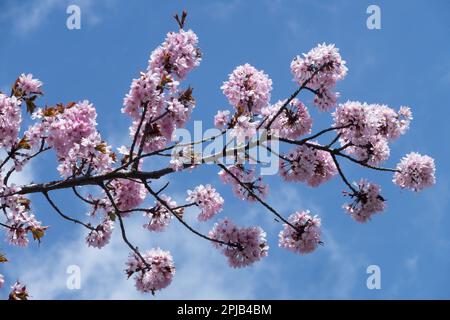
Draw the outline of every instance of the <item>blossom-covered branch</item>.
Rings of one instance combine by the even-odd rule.
[[[220,110],[214,118],[217,134],[188,142],[175,140],[176,132],[187,124],[196,105],[193,87],[184,84],[188,75],[199,66],[202,59],[197,36],[192,30],[185,30],[187,13],[175,16],[179,30],[168,33],[163,43],[151,53],[147,68],[134,79],[124,99],[122,111],[131,121],[129,145],[114,148],[104,140],[97,128],[97,112],[93,104],[86,100],[39,107],[39,99],[44,95],[42,82],[29,74],[23,74],[14,82],[10,94],[0,93],[0,147],[5,158],[0,161],[0,227],[11,245],[28,246],[30,234],[38,243],[52,229],[42,224],[33,213],[31,199],[32,194],[41,194],[59,217],[87,228],[86,242],[88,246],[100,249],[107,245],[117,224],[123,241],[131,251],[125,270],[127,277],[133,277],[138,290],[154,294],[169,285],[175,275],[175,264],[171,253],[156,247],[142,252],[129,238],[126,226],[127,216],[142,214],[144,232],[164,232],[174,218],[188,231],[209,242],[226,257],[231,267],[240,268],[250,266],[268,255],[269,249],[266,232],[259,226],[238,226],[222,212],[227,212],[226,202],[215,185],[201,184],[186,191],[186,201],[179,205],[170,194],[169,182],[158,189],[155,182],[167,176],[174,180],[178,171],[199,170],[209,164],[219,167],[218,178],[231,188],[239,201],[258,202],[282,224],[279,236],[279,246],[295,253],[306,254],[315,251],[323,243],[321,239],[321,219],[303,207],[292,213],[279,211],[268,202],[269,187],[263,178],[262,168],[268,164],[251,152],[262,148],[277,160],[276,173],[284,182],[301,183],[317,188],[339,174],[345,188],[344,195],[352,199],[342,207],[357,222],[366,222],[386,208],[386,201],[379,185],[362,178],[354,180],[348,177],[342,168],[341,161],[345,160],[361,168],[393,175],[393,182],[400,187],[420,191],[435,184],[435,163],[431,157],[413,152],[402,158],[394,169],[383,166],[390,156],[390,142],[397,139],[408,130],[412,117],[411,109],[403,106],[395,110],[386,105],[354,101],[338,102],[340,95],[336,90],[337,83],[345,78],[348,71],[347,65],[334,45],[320,44],[302,56],[295,57],[290,66],[296,86],[288,99],[271,102],[272,81],[267,74],[247,63],[233,70],[221,88],[230,105],[230,110]],[[56,154],[59,180],[18,186],[10,182],[12,176],[50,149]],[[52,193],[58,190],[70,191],[76,200],[89,207],[87,217],[81,218],[63,213]],[[312,95],[312,106],[331,119],[330,127],[313,131],[313,119],[301,94]],[[185,220],[186,212],[196,212],[198,223],[208,223],[224,215],[212,225],[210,232],[203,234]],[[199,153],[196,148],[208,142],[216,142],[225,137],[232,137],[211,154]],[[11,288],[10,299],[28,299],[26,285],[17,282]],[[148,171],[143,166],[153,157],[165,158],[167,163],[159,169]],[[32,123],[28,128],[22,128],[22,118],[28,114]],[[0,274],[0,288],[6,280]],[[0,263],[8,261],[0,254]]]

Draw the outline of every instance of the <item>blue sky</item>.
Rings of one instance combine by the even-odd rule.
[[[201,183],[211,183],[217,186],[226,200],[225,210],[220,215],[232,218],[242,225],[260,224],[267,231],[271,249],[268,258],[247,269],[235,270],[228,268],[226,261],[210,244],[196,238],[174,222],[166,234],[154,235],[143,229],[144,219],[138,214],[126,221],[131,239],[143,250],[158,246],[172,251],[177,268],[174,284],[154,297],[139,294],[123,274],[124,262],[129,252],[116,233],[111,244],[102,250],[87,248],[84,243],[85,231],[65,221],[61,221],[39,196],[32,198],[37,216],[51,227],[39,247],[33,242],[28,249],[11,248],[6,243],[0,244],[0,250],[6,253],[12,262],[0,267],[8,283],[18,278],[27,284],[33,298],[99,299],[232,298],[254,299],[379,298],[450,298],[449,171],[449,149],[446,141],[449,137],[450,44],[447,40],[450,29],[450,3],[446,1],[239,1],[132,1],[72,0],[14,1],[0,0],[0,90],[6,90],[21,72],[30,72],[43,81],[46,95],[39,102],[43,104],[88,99],[97,106],[99,127],[104,137],[116,147],[127,142],[129,121],[119,110],[132,78],[145,68],[150,53],[176,25],[171,16],[185,8],[189,14],[187,26],[198,34],[204,56],[200,67],[185,82],[193,86],[197,103],[192,119],[204,121],[204,127],[210,126],[217,110],[229,107],[219,87],[236,66],[247,62],[269,74],[273,81],[272,102],[287,97],[295,88],[289,69],[292,58],[322,42],[335,43],[349,67],[348,77],[338,85],[342,102],[348,99],[389,104],[395,108],[406,104],[412,108],[414,118],[409,132],[392,145],[388,166],[394,166],[403,155],[412,150],[434,156],[437,166],[437,185],[419,194],[400,190],[391,183],[392,176],[372,172],[344,163],[343,168],[351,180],[366,177],[382,185],[383,194],[388,200],[388,210],[362,226],[343,213],[342,181],[336,178],[317,190],[298,184],[284,184],[277,176],[267,179],[274,191],[267,200],[286,216],[297,210],[308,209],[322,217],[325,245],[311,255],[299,256],[277,248],[277,237],[280,227],[262,206],[239,202],[218,179],[214,167],[205,167],[169,178],[172,182],[170,192],[176,199],[183,200],[185,190]],[[51,153],[17,177],[16,182],[45,181],[58,178]],[[82,29],[69,31],[66,27],[67,4],[78,4],[82,11]],[[68,212],[83,217],[87,209],[64,192],[58,192],[56,199]],[[81,290],[67,290],[66,285],[66,267],[73,264],[81,266],[82,286]],[[368,30],[366,9],[370,3],[381,7],[382,30]],[[368,290],[366,268],[373,263],[381,267],[381,290]],[[313,132],[329,125],[332,117],[327,113],[318,113],[311,105],[310,110],[314,117]],[[191,213],[189,221],[205,233],[213,224],[196,223]],[[310,106],[311,96],[305,93],[300,98]],[[8,289],[2,288],[0,294],[5,297]],[[157,167],[164,164],[156,161],[150,165]]]

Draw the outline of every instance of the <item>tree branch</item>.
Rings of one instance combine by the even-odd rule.
[[[176,219],[190,231],[200,237],[206,240],[224,245],[238,248],[242,247],[238,244],[234,243],[229,243],[219,240],[211,238],[201,233],[194,229],[183,220],[176,212],[176,208],[172,208],[155,192],[154,192],[145,180],[142,180],[142,181],[148,192],[170,212],[174,215]]]

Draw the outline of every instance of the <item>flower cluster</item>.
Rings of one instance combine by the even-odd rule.
[[[115,154],[111,151],[111,147],[101,140],[101,136],[96,129],[96,120],[97,114],[93,105],[86,100],[78,103],[70,103],[66,105],[60,104],[54,107],[50,107],[43,109],[39,109],[33,114],[33,118],[42,120],[30,127],[25,134],[31,146],[39,145],[44,138],[49,146],[55,149],[59,163],[58,170],[63,177],[65,177],[87,173],[101,173],[110,169],[115,159]]]
[[[137,146],[142,145],[143,152],[151,152],[162,149],[171,139],[175,129],[183,126],[189,118],[191,112],[195,105],[195,101],[192,95],[192,87],[182,91],[179,87],[179,81],[185,78],[189,72],[199,65],[201,58],[197,36],[192,30],[186,31],[181,29],[177,32],[169,32],[164,43],[152,52],[146,73],[141,73],[139,78],[132,81],[130,92],[125,96],[122,112],[128,114],[134,120],[129,130],[132,140],[136,136]]]
[[[1,273],[0,276],[0,290],[3,286],[5,281],[4,282],[4,277]]]
[[[224,110],[222,111],[218,111],[218,112],[214,118],[214,124],[216,128],[222,129],[226,128],[230,121],[230,111],[228,110]]]
[[[165,230],[171,221],[173,217],[172,212],[168,208],[172,209],[176,213],[180,215],[182,214],[182,211],[178,209],[173,209],[177,207],[177,203],[168,196],[164,195],[159,196],[163,202],[157,201],[155,202],[155,206],[144,212],[144,216],[150,218],[150,221],[143,226],[150,231],[160,232]]]
[[[127,179],[117,179],[112,182],[111,186],[113,193],[113,197],[117,206],[119,210],[124,211],[130,210],[140,205],[145,199],[147,192],[144,185],[142,183]],[[122,216],[127,216],[127,213],[123,213]]]
[[[373,215],[384,210],[386,205],[385,203],[385,199],[380,195],[381,189],[379,185],[371,183],[363,179],[361,179],[357,185],[358,189],[354,192],[348,195],[355,200],[350,204],[345,204],[344,208],[350,215],[353,219],[359,222],[363,223],[369,221]]]
[[[263,108],[262,113],[263,116],[267,117],[267,122],[272,124],[270,127],[276,135],[282,138],[295,139],[311,132],[312,124],[312,119],[305,105],[297,99],[293,99],[283,111],[272,121],[279,112],[281,108],[286,102],[286,100],[278,102],[271,106]]]
[[[268,247],[266,239],[266,233],[259,227],[238,227],[233,222],[228,219],[224,219],[224,220],[214,225],[213,229],[209,232],[209,236],[213,239],[218,240],[231,245],[227,245],[218,243],[213,243],[228,259],[229,265],[234,268],[240,268],[248,266],[268,255]]]
[[[150,58],[148,70],[151,71],[158,70],[163,71],[169,74],[174,74],[181,80],[185,78],[190,71],[199,66],[201,59],[201,53],[198,47],[198,36],[191,30],[185,31],[182,29],[177,32],[169,32],[163,44],[153,51]]]
[[[346,147],[345,152],[352,154],[358,159],[372,165],[377,165],[388,159],[390,152],[388,142],[396,139],[407,131],[412,117],[410,109],[406,107],[401,107],[397,112],[385,105],[361,103],[356,101],[349,101],[340,105],[333,114],[334,120],[334,127],[339,128],[340,140],[341,145]]]
[[[320,110],[328,110],[335,106],[338,95],[339,94],[333,91],[337,81],[342,79],[346,76],[347,72],[346,62],[341,57],[337,48],[333,45],[328,45],[324,43],[314,48],[302,57],[298,56],[291,62],[291,71],[296,82],[300,85],[305,85],[315,91],[315,95],[314,102]]]
[[[212,218],[218,212],[222,211],[224,200],[218,192],[209,184],[205,185],[207,186],[201,185],[197,186],[194,190],[187,190],[188,196],[186,201],[190,201],[196,204],[202,211],[198,216],[198,221],[205,221]]]
[[[28,237],[28,233],[31,233],[34,239],[38,241],[44,236],[47,227],[42,225],[31,212],[30,200],[20,195],[16,194],[21,189],[13,185],[7,186],[3,185],[3,180],[0,175],[0,207],[2,207],[5,214],[7,227],[6,230],[6,239],[10,244],[23,247],[27,246],[29,242]]]
[[[300,145],[293,149],[285,155],[280,163],[280,175],[287,181],[307,183],[309,186],[316,187],[332,178],[337,172],[336,166],[330,154],[326,151],[314,148],[315,143],[311,143],[310,145]]]
[[[13,97],[9,97],[2,93],[0,93],[0,148],[10,148],[15,145],[17,141],[20,128],[21,120],[21,101],[14,96]]]
[[[288,220],[291,225],[285,224],[283,229],[279,235],[279,246],[296,253],[306,254],[314,251],[321,242],[321,232],[320,228],[321,224],[321,220],[316,216],[311,216],[309,211],[302,211],[300,212],[296,212],[289,217]]]
[[[262,198],[266,197],[269,192],[269,186],[263,182],[261,177],[256,177],[256,172],[254,168],[250,169],[246,169],[241,165],[234,165],[226,167],[230,174],[225,170],[221,170],[219,173],[220,178],[223,182],[227,184],[231,184],[233,192],[236,196],[242,200],[255,201],[256,199],[254,195]]]
[[[397,167],[397,171],[394,175],[393,182],[402,188],[407,188],[416,191],[420,191],[435,184],[435,165],[434,161],[431,157],[414,152],[412,152],[403,157]]]
[[[16,282],[11,288],[11,291],[9,295],[9,300],[28,300],[29,294],[25,285],[21,284],[20,282]]]
[[[38,79],[33,78],[33,74],[28,74],[26,75],[22,73],[20,77],[18,78],[14,88],[16,92],[15,93],[16,96],[29,97],[33,95],[41,95],[43,94],[42,89],[42,82]]]
[[[125,271],[129,278],[134,275],[136,288],[140,291],[146,293],[150,292],[153,294],[158,290],[160,290],[168,286],[171,282],[175,273],[175,267],[170,252],[161,250],[160,247],[156,249],[152,249],[144,254],[142,256],[146,263],[144,263],[140,257],[135,254],[131,255],[127,263],[127,267]]]
[[[87,241],[88,246],[94,247],[99,249],[103,247],[107,244],[109,243],[114,227],[114,223],[111,219],[105,218],[103,222],[96,227],[95,229],[90,232],[86,238],[86,243]]]
[[[249,64],[245,64],[237,67],[229,76],[229,80],[225,82],[221,88],[224,94],[228,99],[229,103],[241,114],[247,112],[255,114],[259,114],[262,108],[267,106],[270,100],[272,87],[272,80],[262,71],[258,70]]]
[[[238,117],[235,122],[232,130],[231,128],[230,135],[231,138],[235,138],[238,144],[242,144],[248,139],[250,139],[256,135],[259,122],[257,121],[253,121],[252,117],[247,115],[242,115]]]

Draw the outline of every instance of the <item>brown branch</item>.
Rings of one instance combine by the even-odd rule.
[[[347,179],[344,174],[342,170],[338,161],[337,160],[335,155],[333,154],[331,154],[331,156],[334,162],[339,174],[343,181],[350,189],[351,190],[355,193],[357,193],[356,189],[355,189]]]
[[[141,128],[145,119],[146,114],[148,106],[147,102],[144,106],[144,109],[142,113],[140,121],[136,130],[135,135],[133,138],[132,144],[131,144],[130,148],[128,165],[132,162],[134,149],[137,142],[137,140],[139,136]]]
[[[133,245],[128,239],[126,232],[125,226],[123,220],[121,216],[121,211],[118,207],[113,198],[111,194],[107,188],[103,183],[99,183],[99,185],[105,192],[116,212],[116,217],[118,218],[121,231],[121,235],[123,240],[127,245],[141,260],[148,269],[151,269],[151,267],[144,258],[139,251],[138,248]]]
[[[299,93],[304,89],[305,89],[308,83],[328,64],[325,64],[321,66],[321,67],[314,71],[314,72],[308,79],[304,81],[300,87],[286,100],[272,119],[271,119],[266,127],[266,129],[270,129],[271,126],[276,119],[286,108],[289,103],[294,100]],[[257,129],[259,129],[266,120],[268,118],[265,118],[260,124]]]
[[[249,188],[235,175],[224,165],[218,162],[218,166],[222,169],[228,174],[236,180],[236,182],[248,191],[251,196],[253,197],[265,207],[282,221],[293,228],[295,230],[299,232],[300,232],[300,230],[288,221],[271,206],[263,200],[257,195]]]
[[[72,178],[64,180],[60,180],[39,184],[33,184],[22,186],[20,190],[14,193],[4,195],[0,195],[0,197],[6,197],[17,194],[23,194],[21,195],[46,192],[50,191],[71,188],[75,186],[98,185],[102,182],[121,178],[125,179],[132,178],[141,180],[142,179],[158,179],[174,171],[171,167],[161,169],[147,172],[143,171],[112,172],[94,176],[84,176]]]
[[[87,199],[84,197],[77,191],[76,186],[73,186],[72,189],[75,195],[84,202],[91,205],[95,205],[98,204],[94,201],[90,201],[92,200]]]
[[[241,245],[236,243],[230,243],[215,239],[209,237],[201,233],[194,229],[181,218],[175,211],[178,208],[173,208],[168,205],[166,201],[165,201],[154,191],[151,188],[145,180],[142,180],[142,181],[148,192],[170,212],[174,215],[177,220],[181,223],[190,231],[200,237],[206,240],[224,245],[239,248],[241,248]]]
[[[92,230],[96,230],[93,227],[81,221],[74,218],[70,217],[63,213],[53,201],[50,197],[47,191],[43,191],[42,193],[49,203],[58,214],[66,220],[74,222],[74,223],[82,225],[88,229]]]

